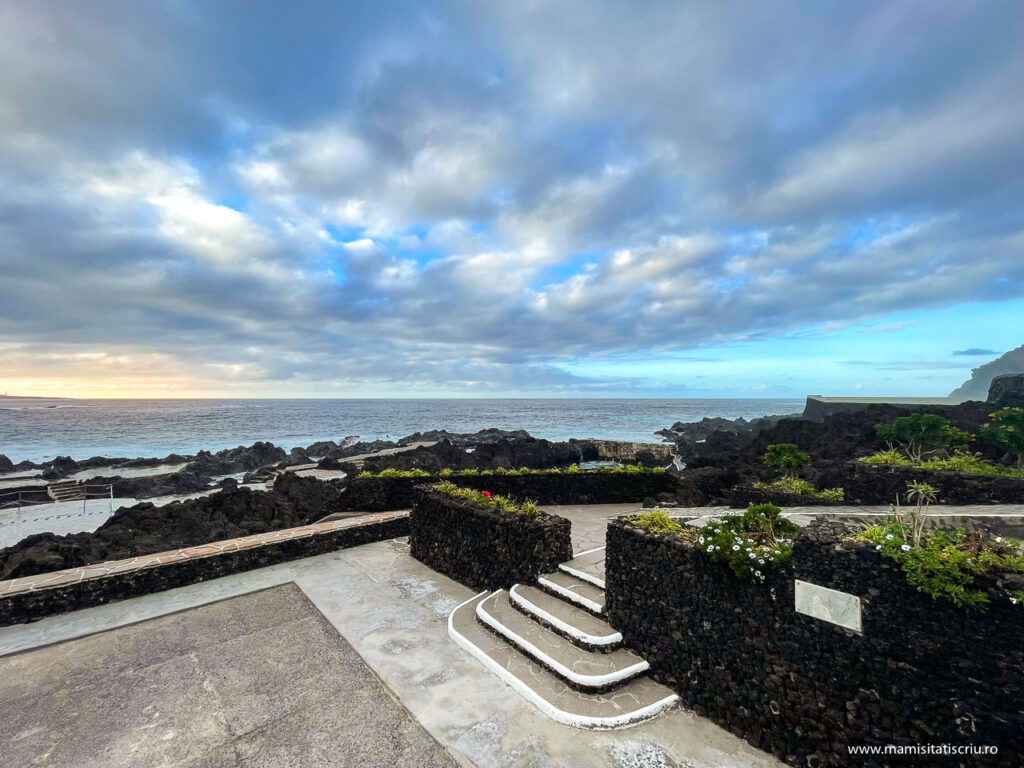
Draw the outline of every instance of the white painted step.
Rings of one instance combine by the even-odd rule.
[[[605,602],[604,590],[591,583],[562,571],[558,571],[538,577],[538,585],[546,591],[581,607],[598,616],[603,615]]]
[[[477,618],[476,607],[489,595],[485,591],[457,607],[448,618],[448,631],[453,640],[522,696],[558,722],[575,727],[598,729],[610,729],[626,727],[651,718],[678,703],[679,697],[667,688],[644,676],[636,677],[607,692],[581,692],[483,626]]]
[[[649,663],[630,650],[620,648],[610,652],[591,651],[583,648],[528,617],[513,607],[506,590],[498,590],[479,603],[476,610],[477,618],[490,629],[496,632],[526,654],[573,685],[583,689],[605,689],[644,673],[649,669]]]
[[[622,639],[621,633],[615,630],[605,621],[586,610],[536,587],[521,584],[517,584],[510,589],[509,596],[511,602],[516,608],[581,646],[588,648],[610,650],[620,646]]]

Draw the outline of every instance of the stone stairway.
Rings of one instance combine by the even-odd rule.
[[[52,482],[47,485],[47,493],[55,502],[80,501],[86,499],[86,493],[85,486],[72,480]]]
[[[621,646],[622,636],[604,620],[603,549],[585,553],[560,566],[560,571],[542,576],[536,585],[515,584],[511,589],[480,593],[455,609],[449,618],[449,634],[461,646],[541,710],[558,721],[572,726],[605,729],[628,726],[654,716],[679,701],[674,693],[647,677],[648,663],[633,652]]]

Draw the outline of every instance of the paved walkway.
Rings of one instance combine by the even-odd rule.
[[[391,695],[356,652],[294,584],[286,584],[0,660],[0,750],[5,768],[36,765],[72,768],[162,766],[198,768],[319,766],[455,768],[456,762]]]
[[[294,582],[428,732],[463,764],[491,768],[518,766],[572,766],[576,768],[637,768],[644,766],[700,768],[782,768],[782,764],[719,727],[683,708],[675,709],[651,721],[622,731],[586,732],[556,723],[531,705],[448,638],[447,619],[454,608],[471,597],[474,592],[436,573],[409,556],[405,544],[394,541],[377,543],[235,575],[161,593],[53,617],[32,624],[0,628],[0,656],[119,627],[272,586]],[[592,541],[597,531],[603,531],[609,509],[603,506],[598,509],[569,508],[579,542]],[[273,646],[253,644],[247,651],[258,679],[260,666],[277,664]],[[41,674],[47,660],[36,650],[18,657]],[[324,719],[342,739],[345,727],[357,729],[363,726],[329,717]],[[36,709],[37,737],[56,724]],[[190,632],[190,613],[183,613],[180,631]],[[8,716],[6,700],[0,697],[0,721]],[[310,669],[323,670],[321,662],[311,655]]]

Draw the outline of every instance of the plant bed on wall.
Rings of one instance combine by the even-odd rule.
[[[791,555],[776,558],[774,568],[759,565],[761,545],[730,524],[711,532],[678,530],[668,524],[620,519],[609,524],[606,554],[606,601],[609,623],[623,634],[624,642],[649,660],[654,678],[676,689],[687,706],[793,765],[882,765],[886,763],[849,752],[849,747],[919,744],[993,745],[999,753],[952,758],[930,755],[921,765],[1019,766],[1024,737],[1024,606],[1014,602],[1015,573],[990,571],[975,586],[990,598],[972,607],[928,594],[911,581],[900,560],[872,541],[859,540],[860,528],[845,523],[817,522],[793,536]],[[795,591],[798,580],[803,595],[812,594],[813,610],[803,600],[797,612]]]
[[[418,470],[403,472],[395,470],[358,476],[348,480],[346,490],[340,499],[341,508],[349,510],[379,511],[410,508],[416,502],[416,486],[451,480],[460,486],[518,499],[526,498],[548,505],[570,504],[631,503],[666,493],[674,495],[687,506],[700,506],[704,497],[687,481],[663,471],[643,469],[616,471],[573,471],[495,470],[463,472],[430,475]]]
[[[532,583],[540,573],[555,570],[560,563],[572,558],[571,523],[567,519],[546,513],[530,502],[515,502],[498,494],[458,487],[448,481],[434,486],[421,486],[418,490],[419,498],[410,516],[410,543],[412,555],[432,568],[467,586],[477,590],[507,588],[517,583]]]

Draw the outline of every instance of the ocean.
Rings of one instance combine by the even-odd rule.
[[[192,454],[202,449],[213,451],[264,440],[288,449],[322,440],[338,440],[354,434],[363,440],[396,439],[418,431],[445,429],[451,432],[474,432],[482,428],[523,429],[538,437],[561,441],[572,437],[649,442],[660,441],[653,433],[678,421],[697,421],[704,417],[746,418],[802,412],[804,401],[795,399],[402,399],[204,400],[48,400],[0,398],[0,452],[15,461],[43,461],[62,454],[78,460],[94,456],[150,457],[172,453]]]

